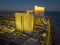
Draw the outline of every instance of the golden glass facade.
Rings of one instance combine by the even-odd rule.
[[[28,32],[30,33],[31,32],[33,31],[33,15],[29,15],[28,13],[28,15],[24,13],[16,13],[15,16],[16,25],[16,29],[21,31],[29,33]]]
[[[34,9],[36,17],[37,16],[44,16],[45,7],[40,7],[35,5]]]
[[[44,26],[43,22],[41,18],[34,18],[34,23],[35,25]]]

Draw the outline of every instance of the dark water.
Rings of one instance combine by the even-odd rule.
[[[60,12],[45,12],[45,16],[49,16],[53,22],[55,29],[53,33],[53,37],[52,35],[53,38],[53,42],[52,40],[53,44],[51,45],[60,45]],[[3,11],[5,12],[1,11],[3,12],[0,11],[0,15],[5,14],[9,15],[13,15],[14,14],[11,14],[15,12],[5,11],[7,12]]]
[[[60,12],[45,12],[45,15],[50,17],[53,22],[55,29],[53,33],[53,37],[52,35],[53,39],[53,44],[56,45],[60,45]]]
[[[56,29],[57,30],[55,30],[58,35],[60,32],[60,12],[45,12],[45,16],[49,16],[55,25]]]

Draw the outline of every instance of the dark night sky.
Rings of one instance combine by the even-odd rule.
[[[60,11],[60,0],[0,0],[0,11],[22,11],[28,9],[34,9],[35,4],[36,5],[40,6],[44,6],[46,9],[46,11]]]

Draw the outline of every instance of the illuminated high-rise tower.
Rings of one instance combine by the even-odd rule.
[[[40,17],[38,16],[44,16],[45,7],[40,7],[36,5],[35,5],[34,9],[35,15],[36,16]]]
[[[16,29],[21,31],[24,32],[29,33],[33,31],[33,15],[32,15],[28,13],[27,14],[25,13],[16,13],[15,16],[16,28]]]

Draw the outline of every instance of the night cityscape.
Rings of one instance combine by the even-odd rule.
[[[0,45],[60,45],[60,4],[59,6],[60,2],[59,0],[0,0]]]

